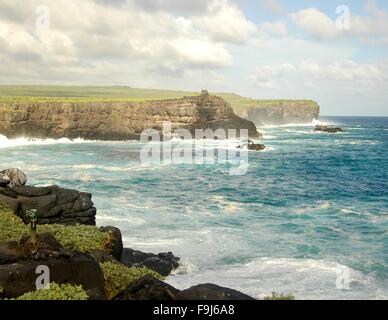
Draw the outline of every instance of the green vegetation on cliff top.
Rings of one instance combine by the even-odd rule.
[[[196,92],[186,91],[162,90],[152,89],[141,89],[122,86],[114,86],[110,87],[98,86],[36,86],[14,85],[4,85],[0,87],[0,103],[25,102],[98,102],[139,102],[149,100],[175,99],[185,96],[195,96],[201,94]],[[315,101],[307,100],[261,100],[248,98],[232,93],[215,93],[211,92],[210,94],[214,94],[223,98],[235,108],[243,108],[255,106],[274,106],[285,103],[290,104],[299,104],[316,105]]]

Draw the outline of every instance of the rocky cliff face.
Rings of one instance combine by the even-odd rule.
[[[171,121],[173,129],[184,128],[193,131],[197,129],[248,129],[250,137],[258,137],[259,135],[253,122],[242,119],[236,115],[230,105],[221,98],[213,96],[186,97],[179,99],[137,102],[87,102],[81,103],[71,102],[52,102],[0,104],[0,133],[10,138],[20,137],[43,138],[81,138],[95,140],[120,140],[139,139],[141,132],[149,128],[161,130],[164,121]]]
[[[318,104],[312,101],[292,101],[288,102],[268,103],[259,104],[252,106],[239,108],[235,108],[236,115],[252,121],[257,125],[268,124],[275,124],[302,123],[308,123],[319,117],[320,108]]]

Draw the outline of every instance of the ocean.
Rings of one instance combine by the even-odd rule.
[[[166,281],[179,288],[207,282],[234,288],[260,299],[274,292],[292,294],[298,299],[388,299],[388,118],[342,117],[322,117],[320,121],[341,126],[346,132],[337,134],[315,133],[313,124],[260,127],[267,150],[263,152],[249,152],[249,169],[245,175],[231,176],[227,163],[205,164],[140,164],[139,152],[143,145],[139,142],[93,142],[89,141],[8,139],[0,135],[0,168],[18,167],[28,175],[29,184],[42,186],[54,184],[92,193],[98,212],[97,221],[98,225],[113,225],[122,229],[125,246],[144,251],[156,252],[169,251],[180,257],[182,265]],[[234,148],[237,143],[231,142],[225,148]]]

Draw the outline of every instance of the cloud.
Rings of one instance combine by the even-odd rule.
[[[288,34],[288,30],[287,25],[285,22],[281,21],[276,21],[274,22],[264,22],[259,25],[258,28],[262,33],[262,34],[272,36],[286,37]]]
[[[358,39],[372,43],[379,44],[384,44],[388,36],[388,11],[377,7],[372,2],[368,2],[366,6],[366,10],[367,15],[362,16],[354,14],[349,10],[348,21],[342,19],[347,19],[346,12],[340,10],[336,19],[332,19],[323,12],[315,8],[308,8],[291,14],[290,16],[294,23],[305,31],[311,36],[317,39],[322,40],[351,39]]]
[[[284,13],[285,11],[282,5],[280,4],[275,0],[261,0],[261,2],[264,8],[273,13],[278,14]]]
[[[2,0],[0,15],[0,49],[2,81],[8,82],[12,79],[24,81],[35,81],[39,79],[65,81],[73,76],[78,81],[90,81],[94,72],[96,78],[106,72],[104,79],[113,79],[131,81],[131,77],[141,75],[150,70],[166,71],[171,77],[179,77],[191,70],[212,70],[230,66],[233,62],[233,58],[226,47],[225,42],[240,42],[247,38],[255,26],[247,21],[240,9],[226,1],[186,1],[184,6],[180,0],[182,10],[189,10],[190,6],[197,6],[197,12],[203,11],[203,15],[189,18],[169,12],[167,4],[173,5],[177,1],[148,1],[148,5],[155,4],[155,10],[151,11],[145,10],[137,1],[124,1],[86,0],[82,1],[66,0],[59,0],[48,5],[47,28],[37,28],[37,20],[46,18],[36,9],[41,5],[41,1],[33,0],[23,3],[11,0]],[[237,14],[227,27],[223,26],[225,19],[231,18],[231,14]],[[210,24],[217,21],[221,23],[219,28]],[[220,8],[221,12],[215,13],[216,8]],[[31,72],[26,72],[26,65]],[[200,25],[202,21],[208,24]]]
[[[315,61],[305,61],[296,64],[282,63],[284,64],[265,65],[257,68],[249,79],[252,86],[270,89],[294,90],[301,86],[320,88],[327,87],[333,87],[337,90],[344,90],[344,92],[355,94],[365,94],[368,92],[379,92],[384,95],[385,89],[388,85],[388,61],[379,61],[371,63],[360,63],[347,59],[326,63],[319,63]]]
[[[129,2],[133,3],[139,8],[149,11],[166,11],[172,13],[178,14],[182,14],[186,16],[192,16],[197,15],[204,14],[208,11],[209,0],[197,0],[193,1],[181,0],[130,0]],[[101,1],[105,1],[110,3],[110,0],[99,0]],[[117,0],[119,2],[126,0]]]
[[[207,14],[193,20],[195,25],[205,31],[214,41],[239,44],[245,43],[257,30],[257,27],[245,17],[244,13],[239,8],[239,7],[227,0],[214,0],[209,5]]]

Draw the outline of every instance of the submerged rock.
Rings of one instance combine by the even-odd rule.
[[[168,276],[171,272],[173,270],[179,267],[179,262],[180,258],[174,256],[172,252],[162,253],[156,254],[150,253],[146,253],[128,248],[124,248],[123,253],[121,258],[121,262],[129,267],[146,267],[164,276]]]
[[[93,257],[87,254],[75,252],[65,249],[61,245],[51,234],[41,234],[37,236],[38,246],[34,245],[29,237],[25,238],[18,242],[13,241],[4,243],[0,246],[0,285],[3,289],[3,296],[7,298],[16,298],[27,292],[36,290],[37,270],[41,266],[47,266],[49,269],[49,281],[59,284],[68,284],[81,285],[88,294],[91,299],[103,299],[104,295],[104,277],[99,264]]]
[[[343,129],[339,127],[335,127],[323,125],[317,125],[314,130],[314,131],[318,132],[335,133],[343,132]]]

